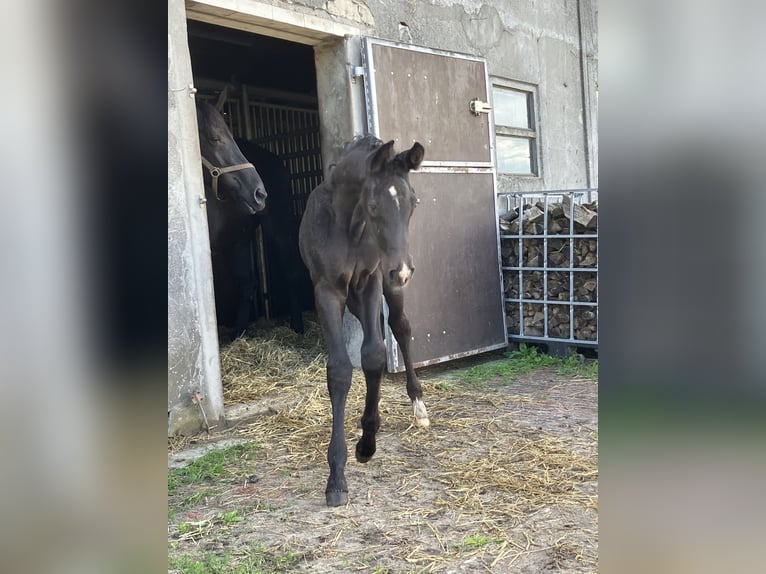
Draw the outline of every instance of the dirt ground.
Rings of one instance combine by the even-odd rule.
[[[434,368],[420,371],[431,422],[430,429],[415,428],[402,374],[387,376],[383,384],[377,454],[365,465],[356,462],[353,455],[364,392],[357,375],[347,407],[349,505],[327,509],[323,498],[327,475],[326,452],[330,429],[329,399],[322,378],[311,388],[288,385],[262,400],[270,410],[255,420],[207,438],[170,445],[169,455],[183,448],[234,438],[255,446],[251,457],[228,466],[223,479],[181,485],[169,495],[168,545],[170,557],[228,556],[230,572],[264,572],[279,571],[325,573],[368,572],[518,573],[561,572],[597,572],[597,440],[597,380],[560,376],[551,368],[479,384],[462,383],[454,369]],[[255,554],[260,557],[259,568],[237,570],[235,566]]]

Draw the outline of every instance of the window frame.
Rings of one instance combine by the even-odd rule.
[[[500,77],[490,76],[491,105],[495,111],[494,92],[496,88],[516,91],[525,93],[527,97],[527,109],[529,128],[523,128],[495,124],[495,116],[493,112],[493,127],[495,140],[500,136],[523,138],[530,141],[530,173],[524,173],[502,172],[497,161],[497,146],[495,142],[495,163],[498,175],[508,177],[531,178],[538,179],[542,177],[542,165],[540,153],[539,106],[538,90],[536,85]]]

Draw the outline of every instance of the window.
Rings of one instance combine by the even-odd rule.
[[[536,118],[534,92],[528,88],[524,89],[517,83],[497,80],[492,87],[492,93],[495,124],[497,165],[498,173],[518,175],[538,175]]]

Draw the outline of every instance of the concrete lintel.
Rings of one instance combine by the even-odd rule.
[[[323,17],[293,9],[284,8],[256,0],[187,0],[186,5],[187,16],[191,19],[283,39],[313,46],[333,37],[356,36],[370,33],[372,29],[365,25],[340,22],[330,17]]]

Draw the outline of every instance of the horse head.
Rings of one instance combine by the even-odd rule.
[[[394,141],[389,141],[368,154],[366,161],[366,173],[359,201],[353,214],[351,228],[361,228],[369,231],[377,244],[381,258],[381,267],[384,281],[391,287],[400,288],[406,285],[415,269],[409,250],[408,239],[408,232],[410,220],[418,201],[409,181],[409,171],[420,168],[424,155],[424,147],[416,141],[411,148],[398,154],[393,150]]]
[[[209,201],[232,204],[239,213],[252,215],[264,209],[267,195],[263,182],[252,163],[248,162],[237,145],[222,116],[213,106],[205,102],[197,102],[197,114],[201,155],[204,168],[205,190]]]

